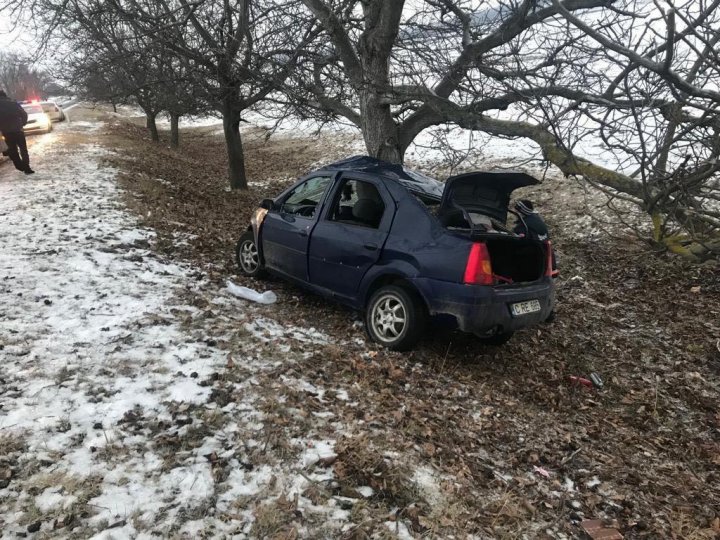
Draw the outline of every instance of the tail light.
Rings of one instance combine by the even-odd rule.
[[[555,277],[558,273],[553,267],[553,251],[551,242],[548,240],[544,242],[546,251],[546,267],[545,276],[550,277]]]
[[[476,285],[492,285],[494,282],[491,261],[489,253],[486,244],[482,243],[474,243],[471,248],[466,265],[464,276],[464,283]]]

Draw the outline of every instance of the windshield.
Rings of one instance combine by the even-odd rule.
[[[32,114],[43,113],[43,110],[41,106],[36,104],[25,104],[27,105],[22,105],[23,109],[29,114]]]

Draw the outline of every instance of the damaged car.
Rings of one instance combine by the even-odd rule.
[[[513,190],[539,183],[533,176],[518,172],[474,172],[450,177],[443,183],[398,165],[365,156],[355,156],[309,173],[274,199],[265,199],[252,215],[251,223],[236,245],[236,260],[243,275],[257,277],[268,272],[364,313],[365,329],[372,340],[392,350],[407,350],[413,347],[434,321],[450,322],[462,331],[474,333],[487,344],[504,344],[517,330],[538,324],[552,317],[555,299],[553,279],[552,246],[548,243],[513,234],[506,224]]]

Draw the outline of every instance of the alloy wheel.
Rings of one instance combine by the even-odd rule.
[[[257,247],[254,241],[250,240],[247,240],[240,245],[239,261],[243,270],[248,273],[253,273],[259,268],[259,257]]]
[[[402,300],[394,294],[387,293],[378,298],[374,304],[372,314],[372,324],[374,332],[379,339],[386,343],[391,343],[395,341],[402,335],[407,323],[407,317],[406,308]]]

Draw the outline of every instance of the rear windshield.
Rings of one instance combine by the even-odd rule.
[[[37,104],[26,104],[21,106],[23,107],[23,108],[27,113],[32,114],[39,113],[43,113],[43,110],[41,106]]]

